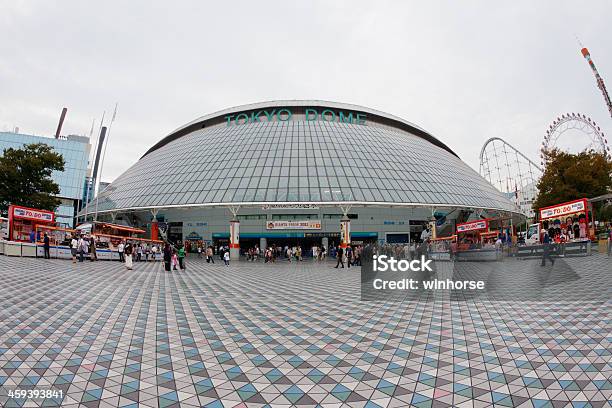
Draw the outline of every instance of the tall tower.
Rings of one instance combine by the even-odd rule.
[[[604,82],[602,78],[598,72],[592,60],[588,50],[585,46],[581,51],[583,56],[588,62],[596,78],[598,88],[600,89],[603,95],[608,109],[612,118],[612,103],[609,95],[606,89]]]

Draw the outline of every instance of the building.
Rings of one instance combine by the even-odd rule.
[[[535,182],[531,182],[519,189],[518,188],[517,195],[516,193],[518,205],[522,214],[524,214],[529,220],[534,220],[536,215],[535,211],[533,208],[533,204],[537,196],[538,192],[537,186]]]
[[[81,203],[80,208],[81,209],[85,208],[87,203],[96,202],[92,200],[94,200],[95,196],[93,185],[94,184],[93,177],[87,176],[84,182],[83,195],[81,199]],[[98,184],[98,189],[101,193],[111,182],[104,182],[100,181]],[[88,214],[92,212],[88,210]]]
[[[59,224],[68,227],[74,227],[75,218],[78,211],[83,194],[85,179],[87,172],[90,150],[89,138],[83,136],[71,135],[57,139],[48,137],[22,134],[10,132],[0,132],[0,153],[9,148],[20,148],[27,144],[42,143],[49,145],[58,153],[62,155],[65,161],[65,170],[61,172],[54,172],[51,177],[60,186],[60,192],[58,196],[61,202],[60,206],[56,209],[56,219]]]
[[[150,227],[155,219],[171,240],[201,240],[207,243],[229,243],[230,225],[241,246],[299,243],[307,248],[314,244],[337,243],[341,240],[341,219],[347,220],[349,235],[353,242],[406,242],[417,238],[428,223],[436,219],[439,233],[452,233],[456,222],[476,217],[506,216],[518,213],[517,207],[456,155],[449,147],[423,129],[398,117],[360,106],[332,102],[291,100],[259,103],[231,108],[201,117],[179,128],[152,146],[140,160],[108,186],[99,196],[98,215],[109,220],[125,220],[131,224]]]

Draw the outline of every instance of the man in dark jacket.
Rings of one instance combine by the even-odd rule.
[[[551,239],[548,231],[545,230],[543,240],[543,254],[542,259],[541,266],[545,266],[546,262],[546,259],[550,260],[551,264],[554,265],[554,260],[551,256],[550,253],[552,245],[551,244]]]
[[[50,241],[49,237],[46,232],[44,235],[43,241],[44,257],[46,259],[50,259]]]
[[[340,264],[343,269],[344,267],[344,262],[343,257],[344,251],[342,247],[340,246],[338,246],[337,253],[336,252],[337,260],[337,264],[335,267],[337,269]]]
[[[169,243],[166,243],[163,252],[164,266],[166,271],[168,272],[172,271],[171,270],[172,249]]]

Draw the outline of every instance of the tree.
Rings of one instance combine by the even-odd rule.
[[[59,206],[60,201],[53,196],[59,194],[60,188],[51,177],[53,171],[63,171],[65,163],[63,157],[46,144],[39,143],[26,145],[18,149],[11,148],[5,149],[0,159],[0,213],[7,213],[9,204],[13,204],[53,211]]]
[[[605,194],[612,191],[612,163],[602,154],[589,150],[574,154],[555,149],[545,154],[546,167],[543,175],[537,184],[538,194],[533,204],[533,210],[581,198],[590,198]]]

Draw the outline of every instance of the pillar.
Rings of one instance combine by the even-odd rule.
[[[346,248],[351,245],[350,228],[350,219],[346,216],[341,220],[340,225],[340,246],[345,249]]]
[[[436,222],[435,220],[429,222],[430,234],[431,239],[436,239],[437,237],[437,231]]]
[[[154,217],[151,221],[151,237],[150,235],[151,240],[158,240],[159,238],[159,232],[158,221],[156,217]]]
[[[323,237],[322,240],[321,244],[326,250],[327,252],[329,249],[329,242],[328,237]]]
[[[239,236],[239,232],[240,222],[237,220],[230,220],[230,259],[233,261],[238,261],[240,255]]]
[[[260,238],[259,246],[260,250],[264,251],[266,247],[267,249],[267,239],[263,237]]]

